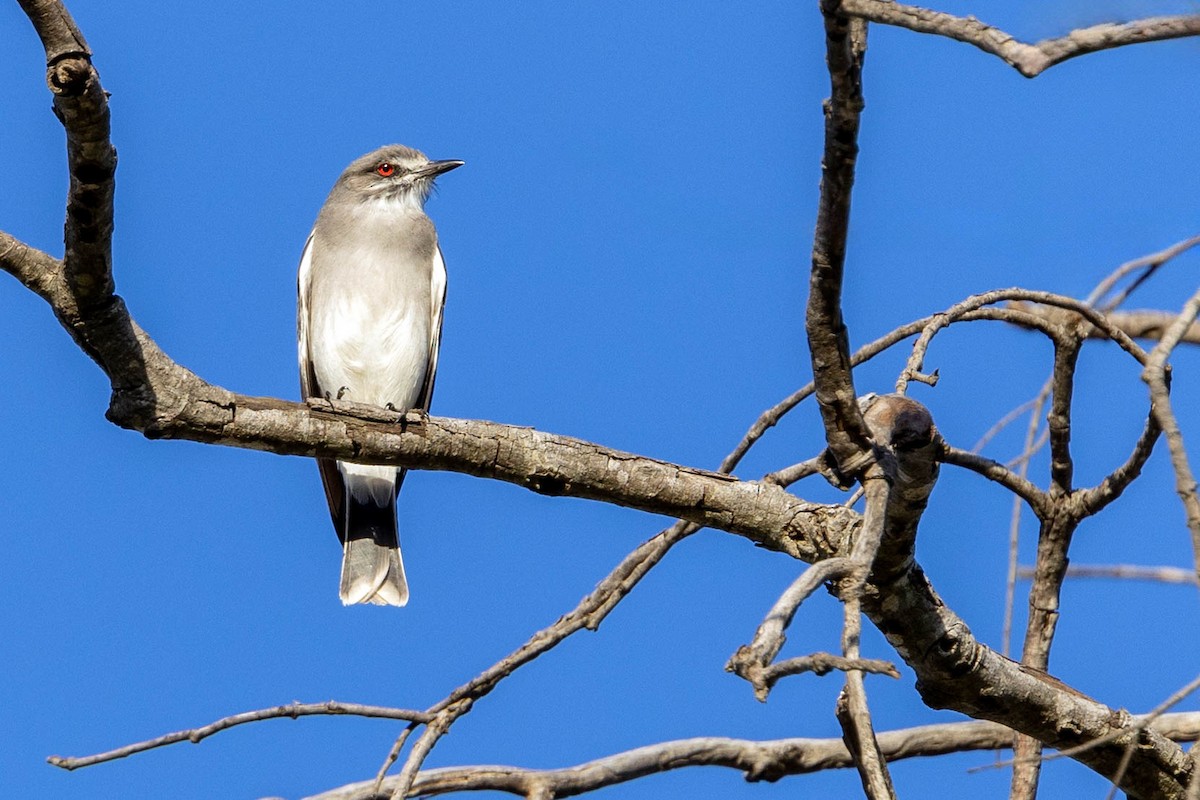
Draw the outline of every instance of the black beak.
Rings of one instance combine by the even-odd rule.
[[[413,176],[421,178],[432,178],[464,165],[465,162],[460,160],[439,160],[437,161],[432,161],[414,171]]]

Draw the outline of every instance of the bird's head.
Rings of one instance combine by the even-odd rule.
[[[364,201],[387,201],[413,205],[419,209],[432,191],[435,177],[463,165],[462,160],[431,160],[419,151],[402,145],[389,145],[367,154],[354,161],[339,178],[334,190],[348,191]]]

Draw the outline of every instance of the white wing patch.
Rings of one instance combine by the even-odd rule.
[[[315,395],[319,390],[309,378],[312,374],[309,335],[310,319],[309,306],[310,277],[314,234],[310,233],[304,246],[298,272],[297,335],[298,339],[298,357],[303,399]]]
[[[431,308],[430,347],[426,386],[422,392],[425,409],[427,411],[436,374],[442,327],[442,319],[446,295],[447,273],[440,247],[435,244],[433,258],[431,280]]]

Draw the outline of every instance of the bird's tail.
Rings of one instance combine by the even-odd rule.
[[[377,505],[369,495],[360,500],[348,492],[344,547],[340,584],[340,598],[344,605],[367,603],[382,605],[404,606],[408,602],[409,592],[399,548],[394,494],[384,506]]]

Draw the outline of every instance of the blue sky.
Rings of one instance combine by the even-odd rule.
[[[713,468],[760,412],[809,379],[802,314],[821,150],[820,102],[829,91],[816,3],[529,3],[177,4],[72,2],[112,102],[113,139],[119,151],[114,257],[117,287],[139,321],[177,361],[233,391],[295,398],[294,283],[300,248],[330,185],[348,161],[381,144],[399,141],[468,165],[445,177],[427,209],[437,223],[451,279],[434,413],[528,425],[687,464]],[[8,388],[0,413],[9,455],[0,510],[0,598],[5,676],[0,689],[0,787],[6,796],[63,798],[294,798],[375,774],[400,726],[340,717],[266,722],[68,775],[44,764],[45,755],[90,753],[254,708],[327,699],[418,708],[431,704],[568,610],[628,551],[670,521],[449,473],[411,473],[399,513],[413,600],[406,609],[341,608],[336,595],[339,555],[314,465],[302,459],[143,438],[104,422],[109,386],[31,292],[2,279],[0,369]],[[1115,265],[1198,233],[1197,41],[1162,43],[1085,57],[1030,81],[968,45],[873,27],[844,308],[854,345],[981,290],[1016,285],[1082,296]],[[595,633],[583,633],[511,678],[459,723],[427,762],[563,766],[667,738],[707,736],[835,736],[836,677],[788,679],[763,704],[722,668],[801,566],[718,531],[686,540]],[[1068,585],[1051,671],[1111,705],[1146,710],[1191,678],[1200,659],[1192,589],[1081,581]],[[0,228],[59,255],[66,177],[61,129],[49,110],[40,45],[15,3],[0,4]],[[919,536],[918,555],[938,590],[984,641],[999,647],[1009,496],[981,479],[946,467]],[[1032,334],[982,324],[943,333],[926,361],[944,380],[915,390],[950,441],[965,447],[1044,380],[1050,348]],[[1073,561],[1189,565],[1191,553],[1163,447],[1124,499],[1080,529]],[[1137,369],[1105,345],[1088,346],[1081,361],[1075,437],[1079,481],[1094,482],[1127,454],[1147,408]],[[604,791],[608,798],[855,796],[858,777],[845,771],[757,786],[729,770],[691,769]],[[1196,9],[1196,3],[1064,2],[945,3],[1034,39],[1109,17]],[[1008,778],[981,753],[894,767],[901,795],[1005,797]],[[750,478],[817,453],[822,445],[815,406],[804,406],[765,438],[738,473]],[[957,718],[922,706],[906,673],[867,681],[880,730]],[[784,654],[837,648],[837,606],[820,596],[802,609]],[[1180,259],[1136,297],[1133,305],[1177,309],[1194,290],[1200,252]],[[1186,435],[1199,436],[1197,353],[1177,355],[1174,390]],[[1104,783],[1082,767],[1060,762],[1046,772],[1047,797],[1098,797]],[[888,391],[904,358],[901,349],[858,373],[859,391]],[[804,482],[793,490],[807,499],[837,501],[830,489]],[[1000,459],[1014,454],[1016,429],[987,451]],[[865,653],[894,656],[872,631]]]

